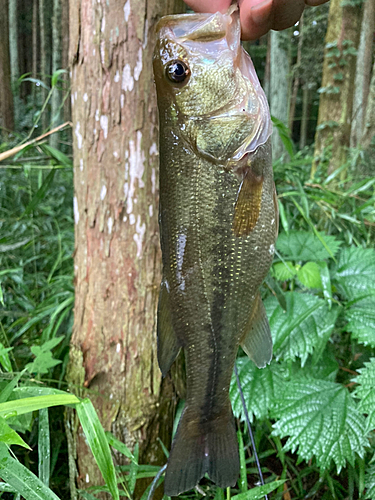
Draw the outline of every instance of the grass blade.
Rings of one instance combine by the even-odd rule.
[[[0,477],[5,481],[26,500],[59,500],[59,497],[51,490],[30,471],[16,460],[10,456],[5,444],[0,443]]]
[[[245,453],[243,439],[240,429],[237,433],[237,435],[239,446],[240,469],[240,476],[239,483],[241,492],[244,493],[246,492],[248,488],[247,481],[247,473],[246,468]]]
[[[284,480],[278,480],[252,489],[245,492],[246,493],[241,493],[232,497],[232,500],[259,500],[263,499],[264,495],[268,494],[276,489],[286,481]]]
[[[38,467],[39,479],[45,484],[49,487],[50,473],[50,456],[51,452],[50,447],[50,442],[49,419],[48,408],[42,408],[39,412],[38,444]]]
[[[51,184],[52,184],[55,173],[55,169],[52,169],[48,175],[47,176],[42,185],[35,194],[28,205],[27,206],[21,217],[21,218],[24,217],[32,212],[40,202],[44,199],[47,192]]]
[[[109,446],[105,433],[94,407],[89,399],[85,399],[76,406],[77,413],[89,445],[107,486],[112,496],[115,500],[119,500],[119,493],[114,465],[113,463]]]
[[[80,403],[79,399],[74,395],[66,393],[65,395],[52,395],[33,397],[10,401],[0,404],[0,416],[6,418],[12,416],[25,414],[37,410],[54,406],[75,404]]]

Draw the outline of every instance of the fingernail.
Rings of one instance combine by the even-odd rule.
[[[264,0],[258,4],[253,6],[250,10],[252,19],[255,24],[259,25],[263,25],[268,22],[269,19],[271,14],[272,8],[272,0]]]

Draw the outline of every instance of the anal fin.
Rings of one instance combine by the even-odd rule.
[[[242,348],[252,361],[260,368],[264,367],[272,360],[272,339],[269,324],[264,306],[259,293],[258,293],[255,299],[252,311],[245,329],[241,343]]]
[[[157,349],[158,361],[163,377],[165,377],[178,354],[181,347],[173,328],[169,300],[169,293],[165,281],[163,280],[161,287],[159,298],[157,322]]]

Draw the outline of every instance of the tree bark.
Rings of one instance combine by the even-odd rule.
[[[40,41],[40,79],[43,83],[47,84],[47,41],[46,34],[45,11],[45,0],[39,0],[39,19]],[[47,127],[48,123],[48,116],[45,110],[42,119],[42,124],[44,131]],[[41,92],[43,103],[47,97],[47,93],[46,89],[42,87]]]
[[[312,169],[312,177],[314,176],[321,154],[328,145],[332,145],[332,156],[328,168],[328,175],[345,163],[347,158],[347,149],[350,143],[350,135],[354,88],[354,81],[356,65],[356,50],[358,46],[360,29],[361,11],[360,7],[342,3],[342,0],[331,0],[329,15],[324,62],[317,129],[315,140],[315,160]],[[345,176],[344,170],[340,178]]]
[[[289,113],[288,120],[288,127],[292,132],[294,123],[295,113],[298,90],[300,86],[300,70],[302,50],[303,40],[303,17],[304,17],[303,13],[298,26],[299,32],[299,36],[297,54],[297,58],[296,63],[293,69],[293,73],[294,77],[292,94],[291,96]]]
[[[375,153],[375,60],[374,62],[372,72],[371,82],[369,90],[368,100],[365,118],[365,122],[363,131],[362,142],[363,147],[366,149],[372,145]]]
[[[32,26],[32,46],[33,50],[32,55],[32,76],[35,80],[37,78],[38,64],[38,0],[33,0]],[[36,86],[37,85],[33,84],[32,89],[32,94],[34,105],[36,104],[35,99],[36,101]]]
[[[61,61],[62,68],[68,70],[69,64],[69,0],[61,0],[61,6],[62,12],[61,19],[62,41],[62,63]],[[71,121],[71,110],[70,99],[65,99],[63,112],[64,116],[64,121]],[[70,81],[69,72],[63,74],[62,78],[64,82],[64,91],[68,90],[70,86]]]
[[[11,76],[12,85],[16,82],[20,75],[19,63],[18,50],[18,34],[17,11],[17,0],[9,1],[9,46],[10,56]]]
[[[351,147],[355,147],[362,142],[362,138],[365,122],[366,111],[370,84],[373,47],[373,36],[375,21],[375,0],[366,0],[363,11],[363,17],[361,25],[361,32],[356,65],[355,82],[354,89],[355,87],[352,117],[351,132]]]
[[[9,42],[8,6],[8,0],[0,0],[0,128],[0,132],[4,138],[7,131],[13,130],[14,126],[14,118],[13,97],[11,87],[11,70],[10,65]],[[1,130],[2,128],[6,130]]]
[[[288,124],[288,102],[289,80],[289,54],[285,47],[284,33],[271,31],[270,42],[271,40],[270,67],[270,110],[272,115],[280,120],[286,125]],[[282,155],[285,150],[275,126],[272,136],[272,146],[273,158],[276,160]]]
[[[131,447],[138,441],[142,463],[165,462],[157,436],[169,447],[170,442],[174,407],[172,386],[167,378],[162,383],[156,355],[156,311],[160,282],[160,257],[158,227],[158,141],[157,112],[152,70],[155,22],[163,15],[182,10],[182,2],[149,0],[97,0],[70,0],[70,43],[75,185],[74,207],[76,244],[75,259],[76,302],[68,378],[73,391],[80,392],[87,388],[104,427]],[[78,423],[71,414],[67,427],[70,446],[70,471],[76,467],[79,488],[97,484],[101,479],[81,432],[73,432]]]
[[[307,137],[308,125],[310,116],[311,92],[308,86],[303,87],[302,106],[301,128],[300,129],[300,141],[299,146],[301,150],[306,146],[307,142]]]

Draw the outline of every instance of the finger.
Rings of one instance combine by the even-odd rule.
[[[293,26],[300,18],[304,9],[305,4],[304,0],[266,0],[255,5],[255,0],[243,0],[240,4],[240,10],[242,30],[242,38],[245,40],[254,40],[267,33],[270,29],[277,30],[282,30]],[[312,1],[325,1],[323,0],[309,0]]]
[[[231,3],[231,0],[185,0],[185,3],[196,12],[201,12],[214,13],[219,11],[224,13],[229,7]]]

